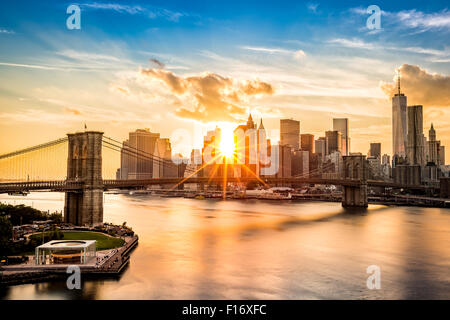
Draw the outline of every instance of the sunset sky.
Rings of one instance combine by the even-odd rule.
[[[370,142],[382,142],[382,153],[391,154],[391,97],[397,68],[401,68],[403,92],[408,96],[408,105],[420,104],[424,105],[424,130],[427,136],[432,121],[437,132],[437,137],[447,148],[447,164],[450,158],[450,12],[447,1],[379,1],[375,3],[352,1],[152,1],[112,1],[81,2],[20,0],[0,2],[0,154],[64,136],[68,132],[82,130],[85,122],[89,129],[105,131],[105,135],[122,140],[136,128],[147,128],[171,139],[175,150],[188,155],[191,148],[201,146],[203,132],[225,122],[239,123],[247,119],[249,110],[257,122],[263,116],[265,126],[273,140],[278,140],[279,118],[293,118],[301,121],[301,133],[313,133],[317,138],[332,128],[332,117],[349,117],[353,151],[368,152]],[[382,9],[381,30],[370,30],[366,27],[367,7],[376,3]],[[68,30],[66,26],[67,8],[73,2],[81,7],[81,30]]]

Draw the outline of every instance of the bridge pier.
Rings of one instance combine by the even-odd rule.
[[[89,131],[80,133],[68,134],[68,154],[67,177],[67,182],[82,182],[83,186],[81,191],[71,192],[66,192],[65,198],[64,217],[65,222],[80,226],[95,226],[103,223],[103,191],[102,168],[102,132]]]
[[[342,207],[361,207],[365,208],[368,207],[368,191],[367,185],[368,169],[367,162],[364,155],[353,155],[351,156],[343,156],[344,168],[344,179],[352,182],[357,181],[358,185],[356,186],[343,184],[342,203]]]
[[[344,207],[368,207],[367,186],[367,184],[358,187],[348,186],[343,186],[342,205]]]

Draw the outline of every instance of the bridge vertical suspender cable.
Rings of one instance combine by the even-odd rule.
[[[65,176],[65,172],[64,168],[67,162],[67,151],[64,149],[69,138],[66,137],[45,143],[22,149],[0,155],[0,180],[5,181],[19,181],[42,180],[55,180],[55,177],[61,179]]]

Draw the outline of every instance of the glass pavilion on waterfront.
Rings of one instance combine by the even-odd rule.
[[[86,264],[96,257],[96,240],[53,240],[51,241],[39,246],[35,250],[35,261],[36,265],[55,264]]]

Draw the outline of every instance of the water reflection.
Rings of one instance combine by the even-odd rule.
[[[116,223],[128,222],[140,236],[140,244],[133,253],[130,266],[118,280],[101,280],[83,279],[83,289],[77,292],[66,290],[65,281],[17,286],[0,290],[1,297],[11,299],[205,299],[357,299],[450,298],[450,210],[403,207],[370,206],[363,210],[342,209],[339,203],[304,202],[195,200],[180,198],[161,198],[153,196],[135,196],[105,195],[105,221]],[[31,195],[34,206],[42,209],[61,210],[64,205],[57,194],[42,193]],[[380,266],[382,273],[382,290],[368,290],[366,286],[366,267],[374,264]]]

